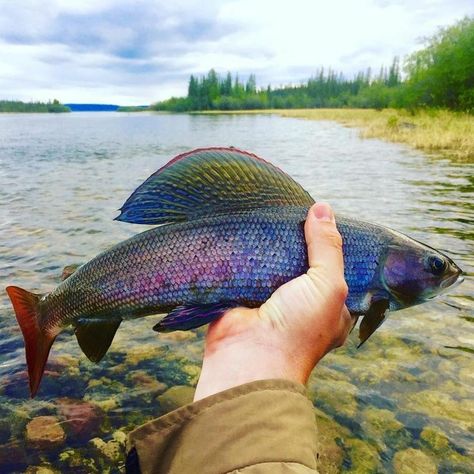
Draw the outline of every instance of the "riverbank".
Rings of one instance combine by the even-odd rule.
[[[274,113],[285,117],[300,118],[312,120],[325,120],[336,121],[348,127],[356,127],[361,129],[361,136],[365,138],[378,138],[393,142],[404,143],[426,153],[436,153],[466,162],[474,162],[474,116],[463,113],[458,113],[442,110],[426,110],[411,114],[405,110],[393,109],[386,109],[379,111],[372,109],[296,109],[272,110],[261,110],[225,112],[219,111],[198,112],[202,113],[236,113],[243,114]]]

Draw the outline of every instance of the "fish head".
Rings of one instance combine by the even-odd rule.
[[[435,297],[453,285],[462,281],[462,271],[453,260],[439,251],[402,234],[395,233],[388,246],[382,271],[382,284],[392,297],[391,309],[399,309],[418,304]]]

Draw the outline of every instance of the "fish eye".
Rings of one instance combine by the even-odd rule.
[[[436,275],[440,275],[441,274],[446,270],[447,264],[446,260],[440,257],[436,256],[431,256],[428,261],[431,272]]]

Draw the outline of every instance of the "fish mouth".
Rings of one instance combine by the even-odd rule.
[[[464,272],[453,262],[451,262],[451,274],[440,283],[440,288],[444,290],[448,288],[452,288],[459,285],[464,281]]]
[[[440,286],[443,290],[449,288],[451,289],[461,284],[464,280],[464,276],[461,271],[461,273],[453,275],[449,277],[442,282],[441,282]]]

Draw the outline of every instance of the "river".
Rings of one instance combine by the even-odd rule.
[[[293,119],[270,115],[182,115],[142,113],[75,113],[67,114],[0,114],[0,286],[13,284],[42,294],[56,286],[64,266],[83,263],[104,249],[146,228],[112,220],[127,197],[144,179],[178,153],[202,146],[232,146],[251,151],[281,167],[306,188],[315,199],[329,201],[337,212],[392,227],[449,254],[466,273],[465,281],[447,294],[418,307],[392,313],[381,329],[358,351],[355,332],[345,347],[328,356],[314,372],[307,389],[315,405],[321,436],[323,465],[326,472],[405,472],[402,467],[413,461],[419,472],[474,472],[474,332],[474,165],[420,153],[400,145],[359,138],[358,131],[330,122]],[[118,472],[124,460],[124,433],[188,400],[198,376],[204,331],[159,335],[152,331],[154,317],[123,323],[108,354],[98,366],[89,362],[79,349],[71,329],[61,334],[54,345],[37,398],[29,400],[23,341],[6,293],[0,292],[0,472],[24,472],[27,466],[53,466],[63,472]],[[35,440],[33,419],[40,417],[38,424],[58,423],[49,440]]]

